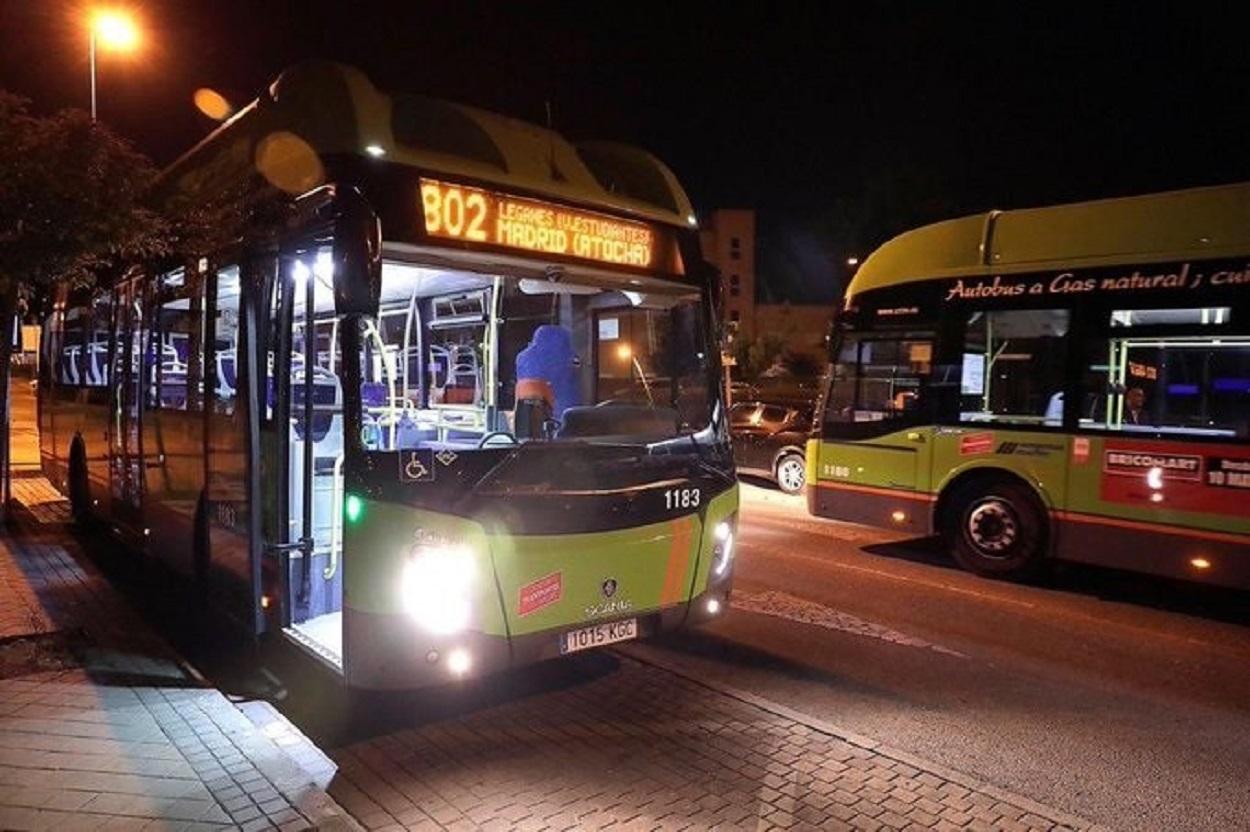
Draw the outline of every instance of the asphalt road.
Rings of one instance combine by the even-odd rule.
[[[1114,572],[1067,567],[1042,585],[1025,586],[982,579],[956,569],[935,541],[906,540],[897,534],[811,518],[801,500],[748,484],[744,494],[733,611],[717,625],[640,648],[660,652],[703,676],[755,693],[853,731],[1116,829],[1250,829],[1250,612],[1243,596]]]

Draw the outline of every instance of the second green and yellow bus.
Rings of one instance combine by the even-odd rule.
[[[849,285],[833,338],[831,375],[809,451],[808,505],[815,515],[914,532],[943,534],[960,565],[986,575],[1025,576],[1055,558],[1250,589],[1250,185],[1239,184],[968,217],[916,229],[887,243],[867,258]]]

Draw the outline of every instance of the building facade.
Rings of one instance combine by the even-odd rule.
[[[723,290],[721,313],[726,338],[753,337],[755,332],[756,282],[756,232],[755,211],[748,209],[718,209],[710,214],[702,224],[701,239],[703,256],[721,272]]]
[[[758,302],[756,213],[749,209],[717,209],[703,219],[701,234],[703,256],[720,271],[723,287],[721,312],[727,351],[739,339],[752,339],[765,332],[774,334],[785,340],[788,350],[823,358],[826,351],[826,339],[834,310],[833,304],[816,305],[783,303],[763,304]]]

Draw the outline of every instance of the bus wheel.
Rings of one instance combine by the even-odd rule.
[[[780,458],[776,464],[775,475],[776,482],[782,491],[788,494],[797,494],[802,492],[805,482],[805,474],[806,466],[803,456],[793,453],[788,453]]]
[[[1036,576],[1041,571],[1046,549],[1047,527],[1046,514],[1034,494],[1024,485],[1003,480],[971,484],[955,496],[944,531],[944,535],[956,560],[962,567],[980,575],[1018,579]]]

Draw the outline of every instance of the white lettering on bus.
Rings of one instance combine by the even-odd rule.
[[[1003,283],[1002,278],[995,276],[991,284],[979,283],[972,286],[965,286],[963,279],[958,279],[955,286],[950,289],[945,299],[947,301],[957,297],[962,299],[973,298],[1013,297],[1024,294],[1027,287],[1022,284],[1013,285]]]
[[[1149,468],[1156,467],[1168,470],[1191,471],[1197,470],[1201,461],[1195,457],[1177,457],[1161,456],[1143,453],[1108,452],[1107,456],[1108,464],[1136,468]]]
[[[1096,287],[1096,282],[1093,278],[1076,280],[1070,271],[1056,276],[1049,285],[1049,292],[1055,294],[1080,293],[1092,291]]]
[[[1099,285],[1102,290],[1118,291],[1136,289],[1179,288],[1186,288],[1188,284],[1188,275],[1190,267],[1187,262],[1182,267],[1179,273],[1172,274],[1142,275],[1138,271],[1134,271],[1132,275],[1116,278],[1105,278],[1101,280]]]
[[[1234,285],[1250,285],[1250,269],[1242,271],[1222,271],[1212,274],[1210,281],[1211,286]]]

